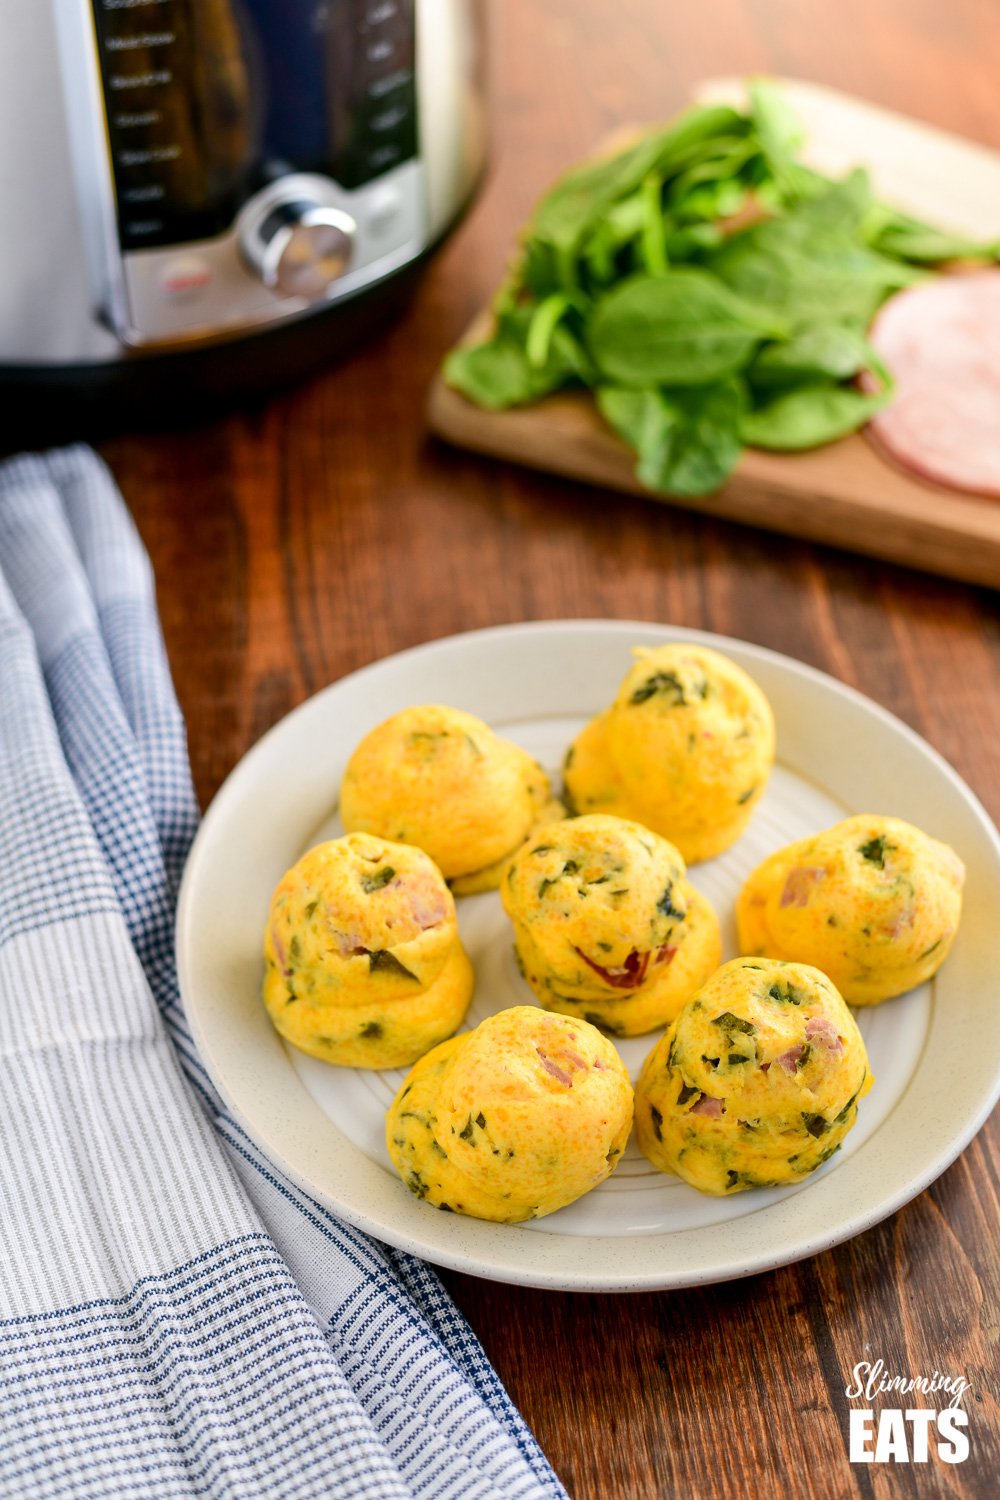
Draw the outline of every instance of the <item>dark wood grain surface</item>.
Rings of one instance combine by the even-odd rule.
[[[444,634],[507,621],[581,615],[652,618],[741,636],[802,658],[872,695],[925,735],[967,778],[995,818],[1000,815],[1000,606],[996,595],[465,456],[426,439],[421,406],[435,365],[497,281],[515,227],[556,172],[620,122],[669,116],[704,75],[766,70],[828,82],[1000,148],[1000,18],[991,0],[702,0],[685,5],[653,0],[495,0],[495,161],[480,202],[433,262],[408,313],[353,358],[253,409],[180,432],[126,435],[103,443],[155,562],[166,634],[203,802],[257,737],[303,697],[381,655]],[[998,1229],[995,1121],[935,1185],[885,1223],[830,1253],[766,1276],[693,1292],[611,1298],[541,1294],[449,1274],[446,1281],[575,1500],[735,1496],[856,1497],[1000,1494],[996,1385]],[[962,1372],[970,1382],[971,1457],[963,1465],[853,1466],[848,1462],[846,1381],[856,1360],[880,1358],[899,1373]]]

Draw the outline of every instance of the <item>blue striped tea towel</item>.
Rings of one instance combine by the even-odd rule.
[[[91,450],[77,447],[0,465],[0,1494],[20,1500],[328,1497],[332,1500],[537,1500],[565,1495],[469,1329],[429,1268],[344,1226],[277,1172],[226,1110],[199,1062],[179,1005],[172,955],[173,910],[181,867],[197,821],[183,728],[164,653],[148,559],[108,472]]]

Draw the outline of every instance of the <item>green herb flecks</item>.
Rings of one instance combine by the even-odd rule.
[[[874,837],[863,845],[858,847],[858,852],[864,860],[881,870],[885,870],[885,861],[887,852],[894,850],[896,846],[889,843],[884,835]]]
[[[718,1026],[725,1034],[729,1035],[736,1032],[748,1035],[755,1035],[757,1028],[753,1023],[735,1015],[734,1013],[728,1011],[712,1019],[712,1024]]]
[[[662,916],[679,921],[686,917],[686,908],[675,905],[673,898],[675,887],[672,881],[664,890],[656,904],[656,909]]]
[[[359,1035],[362,1039],[369,1040],[377,1040],[381,1038],[383,1034],[383,1029],[380,1023],[373,1021],[369,1021],[360,1030]]]
[[[582,1018],[589,1023],[613,1036],[623,1036],[623,1031],[621,1026],[606,1019],[597,1013],[590,1011],[585,1011]]]
[[[419,983],[417,976],[404,966],[396,956],[388,949],[372,950],[369,954],[369,973],[381,972],[395,974]]]
[[[663,1138],[662,1132],[663,1116],[661,1112],[656,1106],[651,1104],[650,1107],[651,1120],[654,1136],[658,1142],[662,1142]]]
[[[411,1170],[407,1173],[406,1180],[406,1184],[409,1189],[417,1198],[422,1200],[426,1197],[429,1190],[429,1185],[425,1182],[421,1173],[416,1170]]]
[[[684,706],[698,698],[704,699],[707,692],[707,682],[701,682],[693,690],[694,697],[689,697],[684,684],[675,672],[667,670],[654,673],[633,692],[629,700],[630,705],[639,706],[655,697],[661,698],[671,706]]]
[[[859,1096],[865,1080],[867,1076],[867,1071],[860,1084],[837,1115],[834,1123],[838,1124],[842,1123],[847,1117],[849,1112]]]
[[[801,1118],[809,1134],[817,1139],[829,1131],[831,1124],[822,1114],[802,1112]]]
[[[389,865],[385,865],[372,874],[363,874],[361,878],[362,889],[369,894],[381,890],[393,880],[396,874],[395,869]]]

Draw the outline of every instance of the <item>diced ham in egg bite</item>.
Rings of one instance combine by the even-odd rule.
[[[506,859],[519,847],[539,821],[562,815],[562,804],[553,798],[548,776],[524,749],[501,737],[477,717],[444,705],[413,706],[391,717],[368,734],[353,753],[344,774],[340,794],[340,812],[345,828],[417,846],[432,857],[457,895],[497,888]]]
[[[613,705],[586,726],[569,751],[564,769],[567,798],[577,813],[604,812],[640,822],[672,842],[689,864],[708,859],[728,848],[744,830],[766,786],[776,751],[773,715],[763,692],[741,668],[718,652],[697,645],[671,644],[634,652],[637,660],[623,681]]]
[[[527,1006],[497,1012],[474,1029],[433,1049],[414,1066],[388,1111],[385,1130],[389,1154],[404,1183],[420,1200],[437,1209],[500,1222],[516,1222],[548,1214],[572,1202],[605,1180],[621,1159],[632,1125],[633,1093],[626,1070],[612,1043],[591,1025]]]
[[[653,1165],[707,1194],[725,1195],[760,1186],[777,1186],[799,1182],[832,1156],[856,1121],[858,1101],[872,1085],[864,1043],[851,1012],[829,979],[813,967],[764,959],[739,958],[722,966],[685,1007],[648,1056],[635,1094],[637,1144]]]
[[[405,1066],[454,1032],[464,1019],[473,990],[473,970],[459,938],[453,898],[434,862],[420,850],[359,833],[315,846],[286,873],[273,895],[265,937],[263,999],[274,1026],[296,1048],[334,1064],[378,1069]]]
[[[953,850],[901,819],[859,814],[819,834],[793,843],[768,857],[748,877],[738,897],[737,918],[742,952],[813,964],[829,975],[850,1005],[872,1005],[909,990],[931,977],[945,961],[955,939],[961,914],[964,866]]]
[[[719,923],[710,903],[688,882],[684,860],[672,844],[637,823],[605,814],[592,814],[541,827],[512,860],[501,886],[501,900],[513,924],[516,951],[524,977],[545,1008],[584,1019],[622,1037],[642,1034],[670,1021],[722,959]]]

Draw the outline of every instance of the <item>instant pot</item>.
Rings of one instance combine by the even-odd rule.
[[[31,399],[53,389],[87,405],[113,399],[118,410],[261,388],[337,354],[401,300],[422,257],[459,213],[475,185],[486,151],[482,0],[0,0],[5,41],[0,51],[0,382],[5,398]]]

